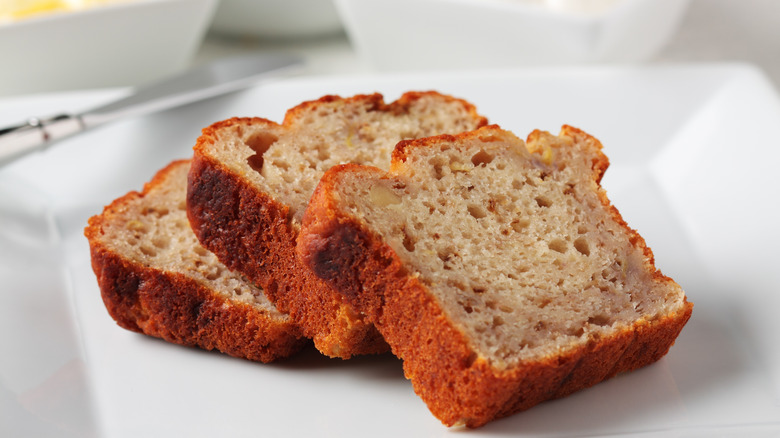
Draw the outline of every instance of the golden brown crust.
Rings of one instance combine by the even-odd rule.
[[[318,350],[331,357],[349,358],[354,355],[380,353],[389,349],[376,328],[352,308],[337,291],[302,266],[295,254],[297,232],[288,221],[289,208],[256,189],[249,182],[209,156],[207,147],[215,141],[219,130],[242,124],[266,123],[280,129],[292,129],[304,113],[328,102],[363,103],[373,110],[395,114],[407,113],[414,102],[426,96],[434,95],[447,101],[459,103],[481,126],[487,123],[486,118],[478,115],[474,106],[462,100],[431,91],[406,93],[392,103],[385,103],[381,94],[358,95],[347,98],[332,95],[324,96],[317,100],[302,103],[287,111],[282,126],[264,119],[230,119],[205,128],[194,149],[194,157],[188,187],[188,216],[192,226],[202,244],[216,255],[227,266],[242,273],[261,286],[279,309],[290,314],[302,327],[305,335],[313,339]]]
[[[231,119],[206,128],[196,147],[188,180],[187,210],[190,223],[200,242],[231,269],[242,273],[253,282],[261,286],[270,300],[283,312],[288,313],[302,328],[305,336],[313,339],[318,350],[329,356],[347,358],[357,354],[368,354],[386,352],[388,347],[374,327],[352,312],[329,286],[301,266],[294,252],[297,233],[287,220],[289,208],[256,189],[247,181],[229,170],[221,163],[207,156],[202,150],[205,142],[214,141],[213,132],[231,125],[258,121],[243,119]]]
[[[441,94],[435,91],[411,91],[405,93],[395,101],[389,103],[385,103],[382,94],[378,93],[356,95],[346,98],[336,95],[327,95],[315,100],[304,102],[288,110],[283,121],[283,125],[287,127],[294,125],[301,113],[317,107],[324,103],[340,101],[347,105],[351,103],[358,102],[364,103],[372,111],[384,112],[394,114],[403,114],[408,112],[410,107],[416,101],[427,96],[435,96],[448,102],[462,105],[466,112],[477,121],[477,126],[483,126],[487,124],[487,119],[477,113],[476,107],[470,103],[463,100],[450,96]]]
[[[396,253],[362,222],[340,212],[338,201],[331,197],[338,172],[356,172],[386,174],[378,170],[349,164],[335,167],[324,175],[311,200],[304,218],[297,249],[300,259],[319,276],[334,285],[354,305],[376,324],[396,355],[403,359],[405,374],[412,382],[416,393],[425,401],[432,413],[446,425],[464,424],[469,427],[478,427],[494,419],[527,409],[545,400],[564,396],[597,383],[621,372],[633,370],[658,360],[667,352],[691,315],[692,304],[686,302],[678,312],[653,321],[639,321],[629,328],[612,336],[592,341],[583,348],[502,370],[492,368],[484,359],[477,359],[464,335],[446,318],[419,279],[406,270]],[[409,148],[434,144],[435,138],[399,143],[394,155],[394,165],[401,161]],[[608,163],[605,158],[593,161],[594,180],[599,181]],[[641,237],[626,226],[635,244],[648,251]],[[435,139],[466,138],[480,133],[465,133],[457,136],[439,136]],[[617,211],[603,195],[602,200],[625,227]],[[588,135],[565,126],[562,135]],[[671,281],[659,273],[656,277]]]
[[[150,190],[164,180],[166,172],[183,162],[174,162],[156,174],[140,193],[133,191],[116,200],[106,207],[102,214],[91,217],[85,230],[85,235],[89,241],[93,270],[96,274],[103,301],[111,317],[123,328],[163,339],[173,343],[210,350],[216,349],[232,356],[263,362],[267,362],[286,357],[300,350],[308,341],[293,322],[274,319],[248,304],[232,302],[185,275],[142,265],[126,258],[105,245],[101,239],[104,223],[111,221],[113,216],[121,214],[126,204],[144,196]]]
[[[444,134],[417,139],[403,140],[396,145],[392,153],[392,160],[390,168],[391,173],[401,173],[399,165],[405,162],[410,149],[429,147],[445,142],[456,142],[478,137],[482,142],[489,142],[498,141],[499,137],[495,136],[493,131],[502,129],[497,125],[492,125],[484,125],[474,130],[455,134]],[[528,138],[532,138],[542,132],[534,131]],[[504,132],[508,135],[514,135],[508,132]]]

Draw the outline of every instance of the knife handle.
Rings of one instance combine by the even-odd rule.
[[[84,130],[84,125],[80,117],[67,114],[62,114],[52,117],[43,119],[31,118],[19,125],[0,129],[0,167],[5,165],[32,152],[44,150],[55,141],[69,136]]]

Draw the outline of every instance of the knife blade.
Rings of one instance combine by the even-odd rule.
[[[18,125],[0,129],[0,167],[32,152],[44,150],[57,141],[114,121],[131,117],[136,117],[206,99],[247,87],[263,78],[292,71],[302,66],[302,59],[293,55],[279,54],[265,54],[226,58],[182,73],[152,84],[136,88],[130,95],[102,106],[77,114],[61,114],[44,118],[31,118]]]

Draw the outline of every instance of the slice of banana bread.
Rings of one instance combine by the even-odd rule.
[[[353,355],[386,351],[388,347],[373,325],[369,323],[326,284],[301,266],[294,252],[302,216],[311,194],[323,173],[332,166],[346,162],[364,163],[388,168],[393,147],[400,140],[444,133],[456,133],[474,129],[487,123],[468,102],[433,92],[410,92],[388,105],[379,94],[343,98],[330,96],[302,104],[288,111],[282,125],[263,119],[230,119],[205,128],[195,147],[188,192],[188,215],[192,226],[201,243],[229,267],[242,273],[261,287],[280,310],[290,314],[322,353],[332,357],[348,358]]]
[[[372,167],[347,164],[328,170],[315,192],[304,217],[297,250],[302,262],[340,291],[347,300],[374,322],[396,355],[403,359],[406,375],[434,415],[447,425],[463,424],[472,427],[592,385],[619,373],[646,365],[664,356],[691,314],[692,307],[679,285],[655,269],[653,255],[640,235],[627,226],[598,183],[609,163],[596,139],[574,128],[564,127],[558,137],[537,130],[526,142],[493,125],[468,133],[402,142],[395,148],[390,173]]]
[[[233,356],[266,362],[292,355],[308,342],[297,325],[288,316],[278,311],[259,289],[237,274],[231,272],[199,244],[188,223],[185,204],[188,161],[177,161],[162,169],[140,192],[131,192],[109,204],[102,213],[89,219],[85,232],[90,244],[92,263],[106,308],[119,325],[127,329],[163,339],[178,344],[211,350],[215,349]]]

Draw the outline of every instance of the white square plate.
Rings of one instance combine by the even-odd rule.
[[[470,436],[755,436],[780,436],[780,293],[777,249],[780,245],[780,183],[776,174],[780,157],[776,129],[780,124],[780,98],[761,73],[743,64],[638,68],[539,69],[448,74],[305,78],[269,82],[247,91],[95,130],[0,170],[0,436],[193,437],[234,436],[383,436],[426,437],[451,435],[428,411],[403,376],[400,362],[389,355],[343,360],[326,359],[311,349],[278,364],[264,365],[167,343],[118,328],[103,309],[82,231],[88,217],[125,192],[137,189],[170,160],[189,156],[200,128],[223,118],[256,115],[280,121],[286,108],[322,95],[382,92],[389,102],[407,90],[434,89],[471,100],[491,121],[524,136],[536,127],[556,132],[564,122],[581,128],[601,139],[612,164],[603,181],[611,200],[654,249],[658,266],[682,285],[695,305],[693,316],[669,354],[656,364],[471,431]],[[25,117],[86,108],[122,95],[126,90],[107,90],[0,100],[0,125],[18,122]]]

